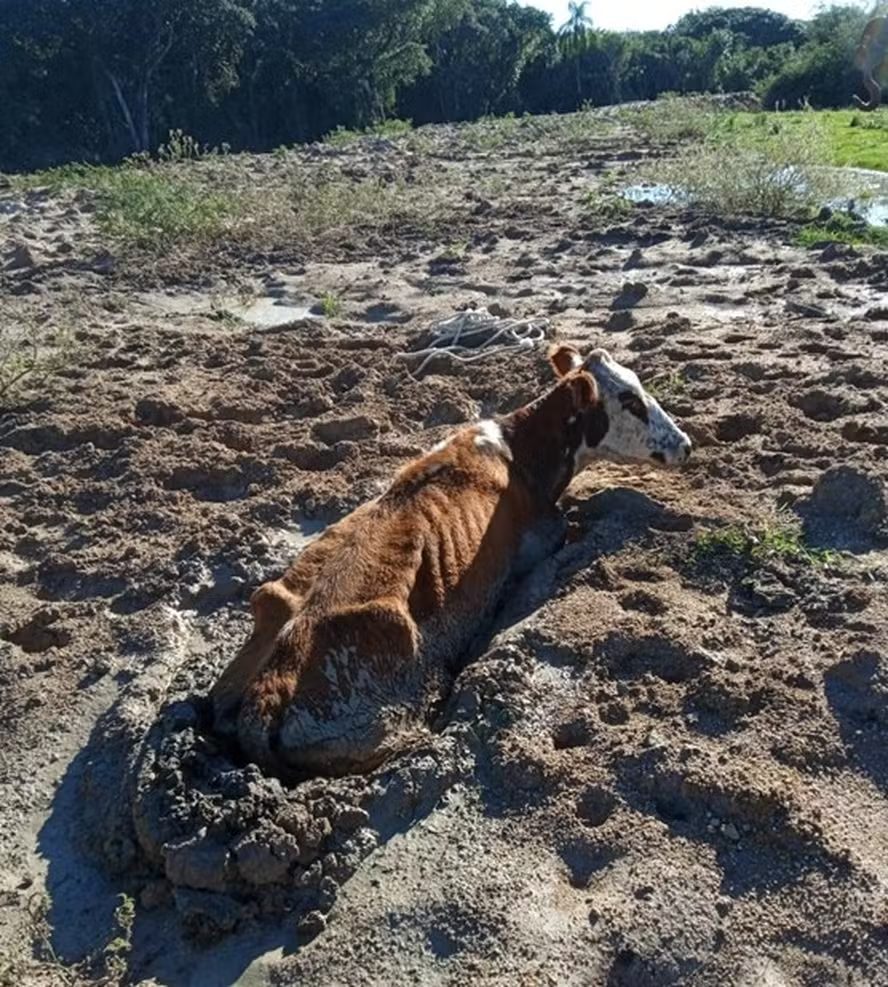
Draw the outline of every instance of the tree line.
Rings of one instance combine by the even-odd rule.
[[[568,22],[557,26],[540,10],[507,0],[150,0],[4,0],[0,10],[0,170],[15,171],[71,161],[113,161],[135,152],[155,150],[170,130],[181,129],[203,143],[258,150],[317,139],[337,127],[363,129],[391,117],[410,118],[415,124],[468,120],[489,114],[555,112],[677,93],[757,90],[766,104],[846,106],[859,83],[852,57],[867,15],[857,6],[831,6],[804,23],[762,8],[712,9],[689,13],[666,31],[620,33],[596,29],[588,3],[571,2]]]

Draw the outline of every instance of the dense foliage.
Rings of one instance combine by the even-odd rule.
[[[568,23],[554,26],[544,12],[506,0],[150,0],[4,0],[0,9],[0,170],[31,168],[73,159],[114,160],[131,153],[155,149],[172,128],[184,130],[202,142],[259,149],[316,138],[337,127],[364,128],[396,115],[418,123],[471,119],[485,114],[560,111],[627,100],[653,98],[663,92],[758,90],[769,104],[845,106],[857,85],[852,56],[867,16],[859,7],[829,7],[805,24],[757,7],[692,11],[664,32],[618,33],[595,30],[593,9],[583,1],[571,3]]]

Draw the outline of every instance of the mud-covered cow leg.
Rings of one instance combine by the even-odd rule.
[[[264,583],[253,593],[250,602],[254,623],[252,634],[226,669],[210,693],[213,711],[214,729],[223,733],[235,733],[237,724],[237,713],[248,686],[264,668],[272,652],[276,640],[283,627],[298,611],[302,601],[300,597],[286,588],[281,580]]]

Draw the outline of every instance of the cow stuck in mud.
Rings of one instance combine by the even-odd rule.
[[[565,527],[556,503],[578,470],[597,458],[680,464],[691,454],[690,440],[643,388],[635,375],[598,349],[584,360],[574,348],[560,344],[549,353],[559,382],[539,399],[501,419],[469,426],[402,469],[386,492],[337,523],[300,554],[281,579],[263,584],[252,596],[253,633],[211,691],[217,731],[235,733],[243,753],[268,771],[291,781],[317,774],[336,775],[371,769],[415,738],[446,691],[468,646],[493,615],[510,580],[531,569],[560,545]]]

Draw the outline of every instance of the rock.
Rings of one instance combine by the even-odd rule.
[[[739,841],[741,835],[736,826],[732,822],[722,824],[721,831],[724,836],[733,841]]]

